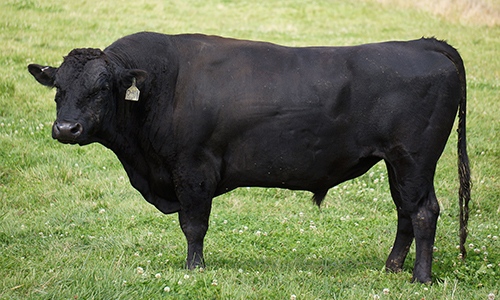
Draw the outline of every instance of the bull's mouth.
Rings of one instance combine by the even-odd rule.
[[[69,144],[73,145],[78,144],[78,142],[74,140],[67,140],[56,138],[55,139],[59,142],[65,144]]]

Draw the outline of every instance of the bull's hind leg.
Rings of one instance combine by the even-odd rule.
[[[431,271],[436,229],[440,208],[437,200],[432,182],[429,182],[430,189],[425,196],[421,199],[421,203],[416,210],[411,215],[415,237],[416,247],[416,256],[412,282],[431,283]]]
[[[386,268],[390,270],[397,271],[401,270],[405,258],[408,252],[414,237],[416,246],[416,256],[412,282],[416,282],[427,283],[431,281],[431,271],[433,250],[438,214],[439,216],[439,206],[434,192],[433,181],[434,170],[422,168],[425,164],[419,165],[415,164],[403,163],[400,160],[398,165],[388,164],[391,188],[391,192],[398,211],[398,226],[396,238],[392,251],[386,263]]]
[[[397,208],[398,219],[397,232],[395,241],[390,254],[386,262],[386,271],[399,272],[402,270],[404,262],[409,251],[414,238],[413,228],[410,215],[406,213],[402,210],[402,198],[399,189],[397,188],[397,184],[392,183],[396,181],[394,171],[388,163],[387,166],[390,183],[391,194],[394,202]]]

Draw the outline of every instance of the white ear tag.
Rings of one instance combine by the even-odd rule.
[[[139,101],[140,91],[136,86],[136,78],[133,78],[132,86],[126,90],[125,100],[134,101]]]

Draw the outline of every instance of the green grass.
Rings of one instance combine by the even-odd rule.
[[[102,1],[5,0],[0,5],[0,299],[290,299],[293,294],[298,299],[373,299],[376,294],[382,299],[487,299],[488,294],[500,295],[500,169],[500,57],[500,28],[447,21],[430,13],[361,1],[319,0],[297,1],[159,1]],[[121,36],[143,30],[171,33],[198,32],[239,38],[263,40],[291,46],[327,45],[348,45],[397,39],[414,39],[423,36],[435,36],[457,46],[464,59],[468,75],[468,135],[473,184],[469,242],[473,244],[465,266],[457,259],[458,229],[456,133],[452,134],[438,166],[436,188],[442,210],[437,233],[433,285],[410,284],[414,258],[414,247],[408,256],[404,273],[385,274],[384,264],[395,236],[396,214],[389,194],[385,167],[381,163],[361,177],[330,190],[321,211],[311,203],[309,193],[274,189],[239,189],[215,199],[209,232],[205,241],[207,268],[203,272],[183,270],[186,245],[175,215],[163,215],[146,202],[130,185],[122,167],[112,152],[99,145],[80,147],[60,144],[50,138],[51,124],[55,117],[54,92],[37,84],[25,67],[32,62],[57,66],[71,49],[81,47],[105,47]]]

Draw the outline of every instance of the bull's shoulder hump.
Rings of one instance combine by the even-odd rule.
[[[150,32],[140,32],[129,35],[123,37],[117,40],[103,50],[106,53],[116,53],[132,51],[136,51],[142,53],[150,53],[154,51],[158,51],[160,49],[171,48],[173,36],[165,34]]]

